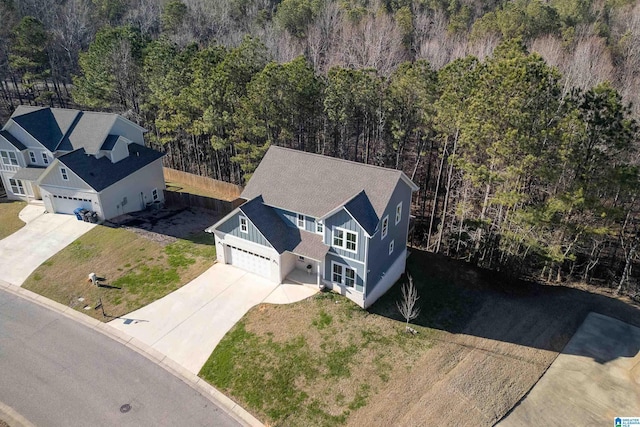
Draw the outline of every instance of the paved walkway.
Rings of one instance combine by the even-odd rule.
[[[640,329],[615,319],[591,312],[572,338],[544,375],[529,393],[504,420],[496,425],[501,427],[522,426],[581,426],[614,425],[614,417],[640,417]]]
[[[0,278],[14,285],[21,286],[28,276],[46,260],[94,227],[96,225],[76,220],[76,216],[45,213],[42,205],[29,204],[20,212],[19,216],[26,224],[23,228],[0,241]]]
[[[250,308],[262,302],[278,304],[289,303],[301,300],[316,293],[318,289],[288,282],[278,285],[258,276],[229,265],[217,263],[204,273],[191,282],[165,297],[109,323],[113,327],[139,340],[172,359],[193,373],[197,374],[221,339]]]

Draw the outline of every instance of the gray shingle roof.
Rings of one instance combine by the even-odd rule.
[[[22,180],[31,181],[36,181],[45,171],[47,167],[41,167],[27,166],[29,167],[19,169],[14,175],[13,178]]]
[[[275,146],[271,146],[240,196],[250,200],[262,194],[265,204],[301,213],[318,218],[349,201],[364,190],[377,217],[381,217],[400,178],[409,181],[401,171],[363,164]]]
[[[101,147],[100,149],[103,150],[112,150],[115,145],[115,144],[119,137],[118,135],[108,135]]]
[[[88,155],[84,147],[58,157],[58,160],[66,166],[96,191],[101,191],[126,177],[145,166],[162,157],[164,154],[159,152],[134,143],[135,144],[128,144],[130,155],[116,163],[112,163],[108,157],[102,157],[98,159],[94,156]]]
[[[3,130],[1,132],[0,130],[0,135],[5,139],[12,145],[17,149],[21,151],[26,149],[26,148],[23,144],[7,131]]]
[[[95,154],[99,152],[109,133],[118,117],[118,115],[109,113],[81,112],[78,120],[74,124],[73,129],[65,136],[60,145],[60,149],[66,149],[70,146],[72,150],[83,148],[89,154]]]
[[[240,206],[239,208],[270,243],[278,253],[282,253],[286,251],[292,252],[299,255],[318,260],[322,260],[327,252],[329,247],[323,243],[320,235],[295,228],[287,226],[271,207],[264,205],[262,197],[258,196]]]

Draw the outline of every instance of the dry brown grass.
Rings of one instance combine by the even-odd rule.
[[[438,256],[413,250],[409,266],[419,291],[422,314],[415,322],[418,338],[399,333],[404,327],[394,305],[400,290],[396,286],[368,311],[360,310],[343,297],[326,295],[292,305],[256,307],[224,338],[201,372],[202,376],[228,393],[269,425],[295,425],[406,426],[443,424],[489,426],[500,419],[535,385],[591,310],[640,326],[640,309],[627,299],[618,299],[585,290],[559,286],[546,286],[513,280]],[[350,344],[355,345],[354,353],[342,361],[350,375],[331,376],[332,348],[343,348]]]
[[[2,239],[17,231],[25,225],[23,221],[19,219],[18,214],[26,205],[26,203],[21,201],[10,201],[6,199],[0,199],[0,239]]]
[[[25,282],[23,287],[61,303],[72,307],[102,321],[108,321],[155,301],[192,280],[212,265],[215,259],[215,248],[210,245],[180,239],[175,243],[165,246],[127,230],[97,226],[42,264]],[[86,281],[91,271],[106,279],[103,287],[97,287]],[[94,309],[101,299],[108,318],[103,318],[101,310]]]

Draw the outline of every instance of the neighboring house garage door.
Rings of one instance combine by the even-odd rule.
[[[57,213],[73,214],[74,210],[80,207],[84,208],[88,210],[92,210],[92,200],[88,198],[76,197],[69,197],[56,195],[52,195],[52,198],[54,210]]]
[[[229,263],[237,267],[258,275],[269,278],[271,274],[270,263],[270,259],[236,247],[230,246],[231,259]]]

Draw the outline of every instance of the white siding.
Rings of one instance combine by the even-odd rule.
[[[5,128],[5,130],[9,131],[14,137],[24,144],[27,148],[43,148],[42,144],[41,144],[27,132],[21,127],[11,120],[10,120]]]
[[[49,168],[43,175],[40,182],[41,187],[45,188],[54,187],[70,189],[91,190],[93,189],[68,168],[62,164],[56,159]],[[68,180],[63,180],[60,170],[61,167],[66,169]]]
[[[141,145],[144,145],[143,131],[133,123],[121,117],[118,117],[113,126],[110,132],[110,134],[123,136],[132,141]]]
[[[164,194],[162,190],[165,188],[161,159],[159,159],[127,177],[105,189],[100,194],[100,199],[105,219],[109,219],[125,213],[137,211],[144,209],[147,203],[152,203],[152,191],[157,188],[160,202],[164,201]]]
[[[110,153],[110,158],[112,163],[116,163],[121,160],[129,156],[129,151],[127,147],[127,143],[124,138],[120,137],[116,142],[113,148]]]

